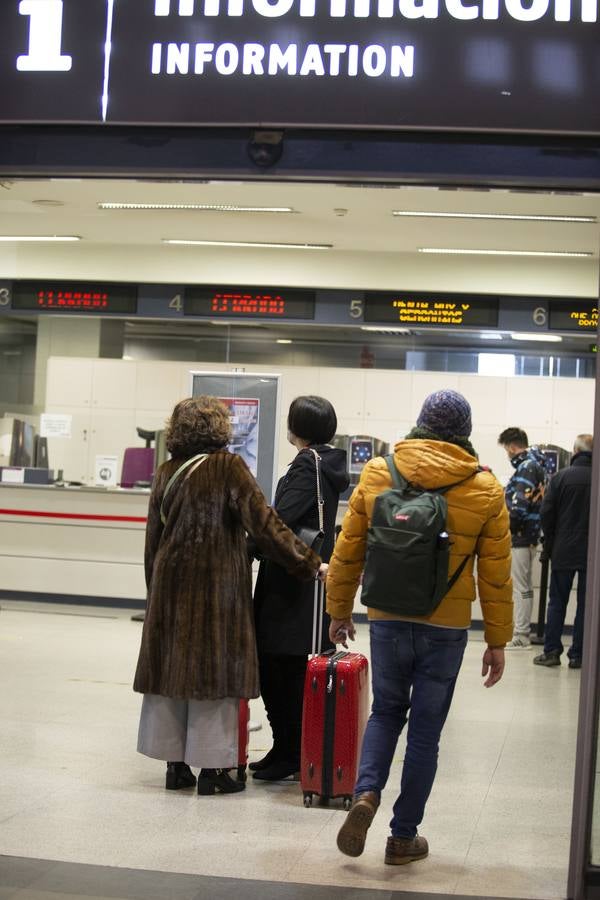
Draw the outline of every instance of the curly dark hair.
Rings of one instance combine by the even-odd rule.
[[[176,405],[166,428],[166,447],[174,458],[187,458],[200,453],[208,453],[225,448],[231,442],[231,427],[229,410],[221,401],[214,397],[202,395],[197,397],[184,399]]]

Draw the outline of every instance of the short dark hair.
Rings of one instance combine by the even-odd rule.
[[[528,437],[526,433],[523,429],[516,427],[509,427],[500,434],[498,439],[498,443],[503,446],[507,446],[511,444],[515,444],[520,447],[526,449],[529,445]]]
[[[319,444],[328,443],[336,433],[337,425],[337,418],[333,405],[323,397],[309,395],[296,397],[290,405],[287,422],[288,430],[297,437],[312,444]]]
[[[166,428],[166,446],[174,458],[187,458],[200,453],[213,452],[227,446],[231,440],[231,427],[229,409],[215,397],[202,395],[195,398],[188,398],[181,401],[176,405]]]

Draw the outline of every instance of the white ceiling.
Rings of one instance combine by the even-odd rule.
[[[224,182],[195,183],[112,180],[51,179],[4,182],[0,184],[0,235],[68,234],[82,237],[76,245],[0,243],[0,278],[51,277],[100,277],[134,281],[264,283],[325,287],[472,290],[521,294],[597,296],[600,224],[411,218],[392,217],[392,209],[499,214],[600,216],[600,195],[494,190],[294,183]],[[198,203],[294,207],[295,214],[238,213],[201,211],[99,211],[99,202]],[[530,257],[434,256],[417,252],[423,246],[487,249],[588,252],[593,256],[580,259],[550,259]],[[170,246],[163,243],[163,238],[334,244],[331,251],[306,251]]]

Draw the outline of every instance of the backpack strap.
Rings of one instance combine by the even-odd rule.
[[[207,458],[208,454],[197,454],[186,461],[180,466],[170,478],[166,486],[161,500],[160,511],[160,518],[163,525],[166,525],[166,515],[164,509],[165,500],[169,492],[179,475],[195,463],[199,465]],[[192,469],[187,475],[191,474]]]
[[[447,593],[451,590],[454,585],[458,580],[465,568],[470,558],[476,554],[470,554],[465,556],[449,580],[446,592]]]
[[[405,478],[401,474],[395,464],[393,454],[384,457],[386,463],[391,474],[393,486],[404,491],[409,484]]]

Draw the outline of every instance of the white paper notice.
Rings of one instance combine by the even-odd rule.
[[[116,486],[117,482],[118,456],[107,456],[103,455],[95,457],[95,477],[94,481],[95,485],[99,485],[109,487]]]
[[[2,483],[11,484],[24,484],[25,469],[21,468],[10,468],[6,467],[2,469],[1,477],[2,475]]]
[[[71,438],[72,434],[72,415],[64,414],[41,414],[40,419],[40,434],[42,437],[63,438]]]

